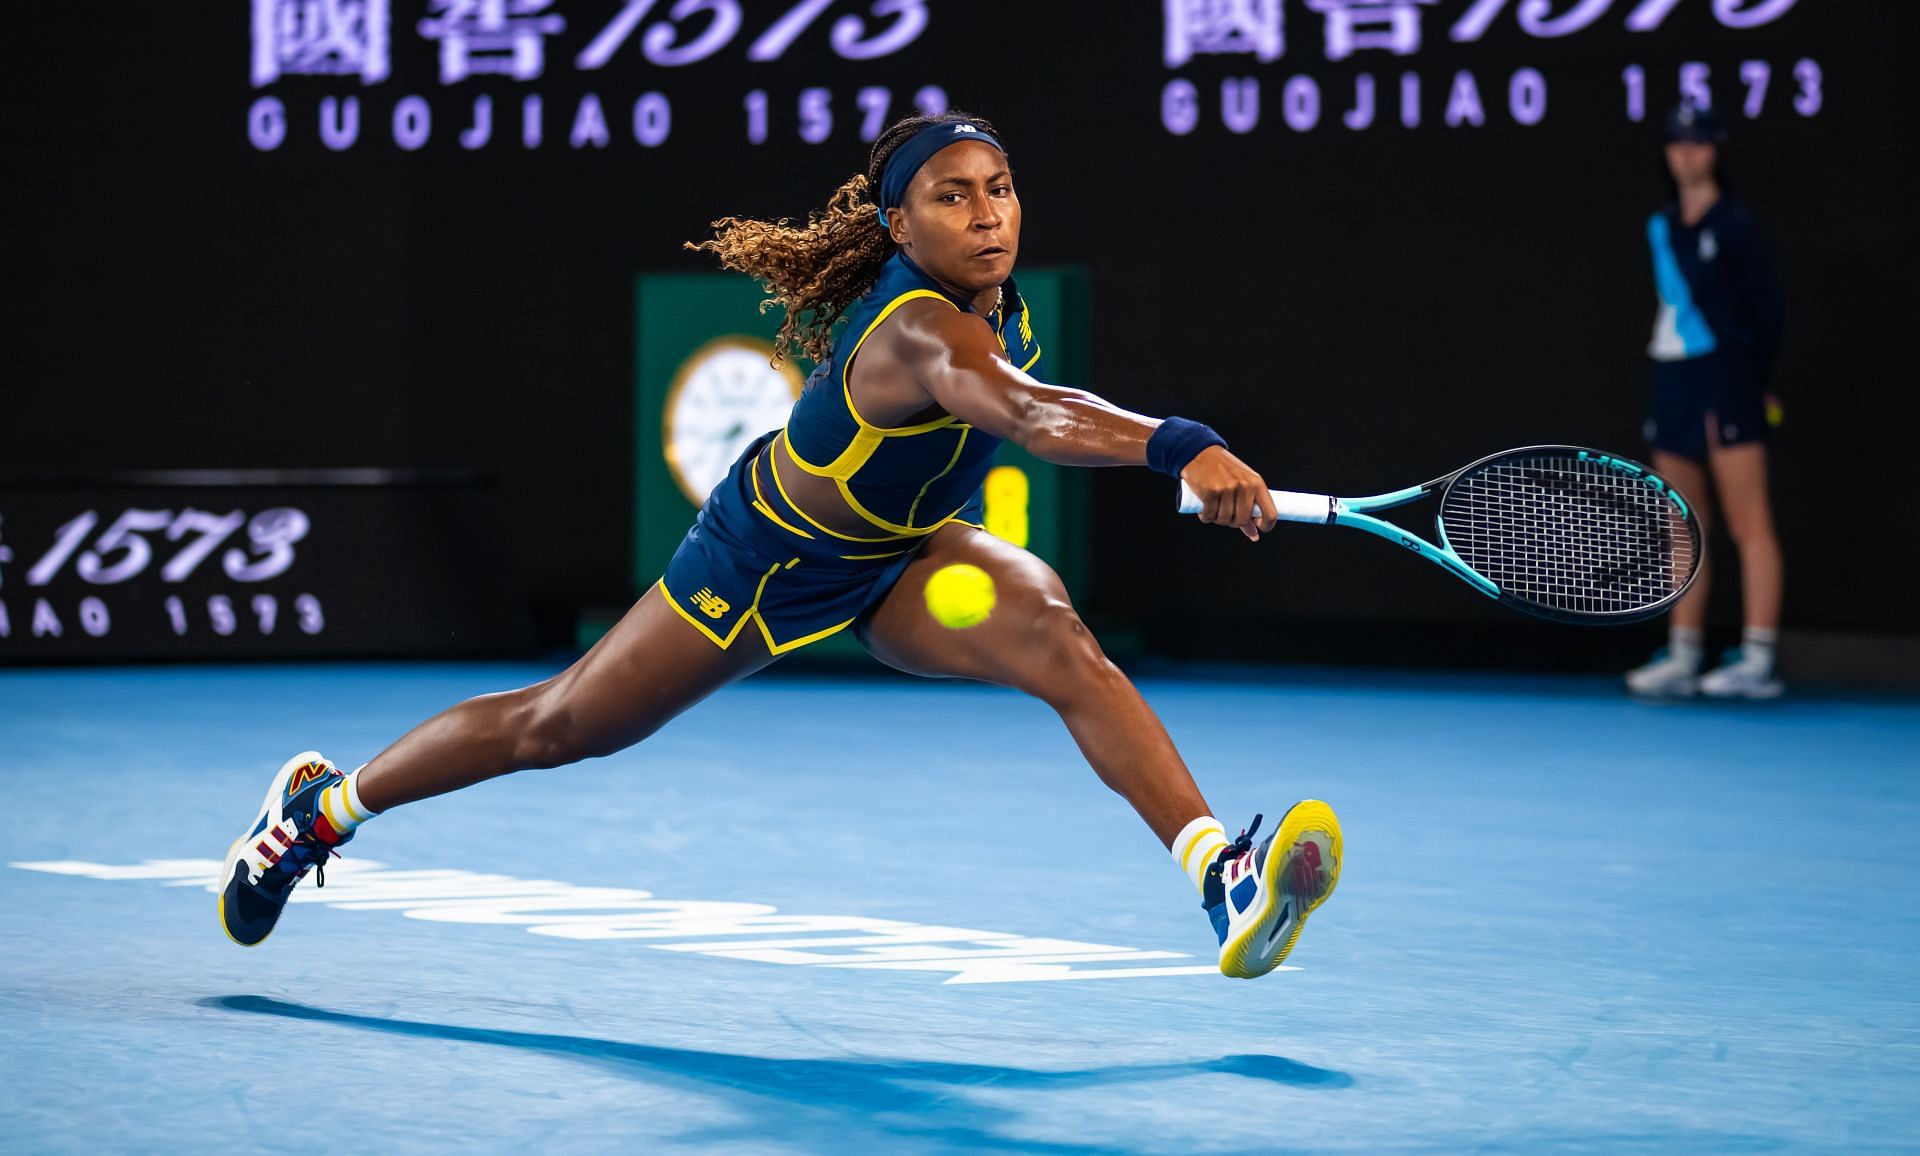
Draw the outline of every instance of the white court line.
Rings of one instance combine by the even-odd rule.
[[[388,870],[380,863],[359,859],[331,864],[326,888],[306,886],[294,892],[293,901],[352,910],[396,910],[410,918],[432,921],[520,926],[533,934],[580,940],[682,940],[642,944],[656,950],[765,963],[864,970],[900,970],[948,973],[945,984],[965,984],[1219,975],[1212,964],[1113,966],[1192,957],[1181,953],[847,915],[785,915],[770,905],[745,902],[661,899],[641,889],[588,886],[458,870]],[[13,862],[10,868],[111,881],[147,881],[219,892],[220,860],[164,858],[126,866],[72,860]]]

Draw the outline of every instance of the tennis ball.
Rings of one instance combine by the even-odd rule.
[[[970,564],[960,563],[940,567],[928,580],[925,587],[925,598],[930,614],[943,625],[955,629],[969,628],[986,620],[996,604],[996,590],[991,576],[981,568]]]

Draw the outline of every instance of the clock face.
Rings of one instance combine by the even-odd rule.
[[[804,384],[801,375],[789,361],[776,368],[768,364],[774,352],[773,344],[748,337],[730,337],[713,340],[696,351],[681,365],[667,400],[664,421],[665,459],[680,489],[696,506],[703,503],[747,444],[761,434],[782,427]]]

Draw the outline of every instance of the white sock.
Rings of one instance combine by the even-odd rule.
[[[1694,667],[1699,665],[1703,656],[1704,640],[1704,632],[1698,628],[1675,626],[1670,628],[1668,647],[1670,655],[1676,660]]]
[[[1770,671],[1774,664],[1777,639],[1777,631],[1770,628],[1749,626],[1744,629],[1742,637],[1743,658],[1756,663],[1763,663]]]
[[[336,833],[343,838],[353,832],[359,825],[377,814],[363,803],[359,796],[357,780],[361,770],[357,769],[341,781],[323,790],[319,802],[320,809]]]
[[[1188,823],[1173,840],[1170,851],[1174,860],[1188,876],[1198,891],[1202,890],[1206,871],[1220,850],[1229,843],[1222,824],[1211,815],[1203,815]]]

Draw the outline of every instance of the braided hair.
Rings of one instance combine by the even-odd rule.
[[[875,194],[889,158],[900,144],[931,124],[968,123],[997,136],[992,124],[982,118],[958,111],[905,118],[888,127],[873,143],[865,173],[852,176],[833,193],[824,209],[810,213],[803,225],[786,218],[772,221],[727,216],[712,222],[713,238],[685,244],[688,249],[713,251],[725,268],[751,275],[771,295],[760,304],[762,312],[778,304],[785,312],[776,340],[775,365],[797,349],[814,362],[825,361],[831,353],[833,328],[846,310],[869,290],[896,247],[878,216]]]

